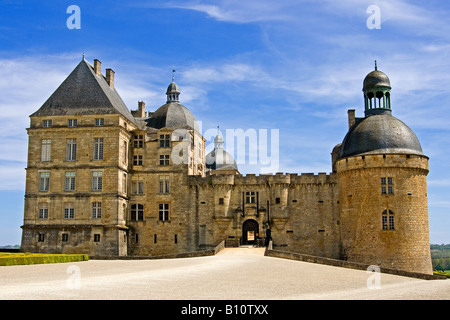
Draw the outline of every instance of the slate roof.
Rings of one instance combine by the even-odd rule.
[[[190,129],[194,129],[198,131],[198,125],[194,116],[186,107],[181,104],[177,102],[170,102],[165,104],[159,108],[152,114],[150,118],[146,120],[147,126],[158,129],[165,128],[177,129],[178,128]]]
[[[85,115],[120,114],[135,124],[135,120],[128,108],[123,101],[115,88],[111,88],[106,81],[104,76],[95,74],[93,67],[84,58],[64,81],[38,110],[30,116],[78,115]]]
[[[419,141],[414,132],[403,122],[387,112],[388,113],[368,116],[359,121],[351,127],[344,139],[341,147],[340,158],[357,155],[370,154],[405,154],[424,155]]]

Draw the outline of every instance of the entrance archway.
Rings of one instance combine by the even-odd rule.
[[[257,239],[259,236],[259,226],[258,222],[252,219],[251,219],[244,221],[242,228],[242,243],[243,245],[250,244],[255,244]]]

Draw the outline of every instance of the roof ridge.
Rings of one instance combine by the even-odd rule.
[[[92,65],[83,58],[80,62],[38,110],[30,116],[68,115],[95,114],[115,114],[117,113],[122,115],[135,124],[135,120],[131,113],[116,90],[108,85],[104,76],[96,74]]]

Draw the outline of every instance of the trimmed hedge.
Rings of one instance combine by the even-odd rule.
[[[0,266],[24,265],[35,264],[58,263],[76,262],[83,261],[88,261],[90,257],[86,254],[50,254],[28,253],[9,253],[11,252],[4,253],[0,252]]]

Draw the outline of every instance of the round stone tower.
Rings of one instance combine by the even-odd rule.
[[[404,123],[392,115],[390,96],[391,88],[389,78],[375,66],[375,70],[369,73],[364,80],[365,117],[349,119],[350,128],[341,145],[339,155],[334,164],[338,176],[339,198],[341,209],[341,254],[343,259],[384,267],[428,274],[432,274],[429,237],[427,194],[428,157],[423,154],[421,146],[414,132]]]

